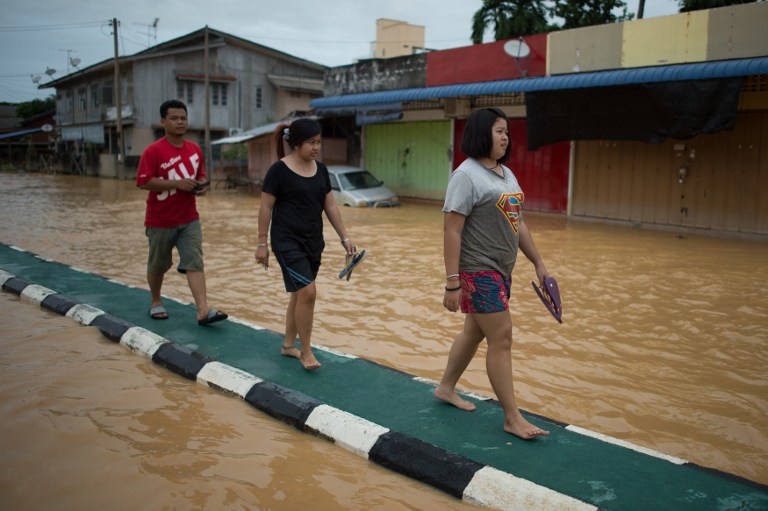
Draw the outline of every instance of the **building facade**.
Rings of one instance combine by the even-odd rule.
[[[526,194],[526,210],[560,212],[574,219],[609,221],[697,232],[768,239],[768,40],[761,29],[768,23],[768,3],[746,4],[669,16],[549,33],[524,38],[429,53],[422,72],[424,85],[398,89],[360,89],[354,65],[326,72],[326,97],[311,102],[318,115],[353,116],[361,130],[362,162],[401,196],[442,200],[449,175],[463,157],[457,149],[466,117],[477,107],[496,106],[510,115],[510,135],[514,152],[510,162]],[[338,84],[357,82],[357,89],[339,92]],[[409,70],[409,83],[419,83],[414,69]]]
[[[86,174],[113,176],[118,173],[117,155],[124,151],[127,177],[133,176],[141,151],[162,134],[159,122],[159,105],[167,99],[180,99],[187,104],[190,123],[189,137],[205,148],[207,129],[210,141],[282,118],[294,110],[305,110],[310,100],[321,95],[324,66],[206,27],[176,39],[155,46],[134,55],[119,58],[122,138],[122,149],[118,134],[114,60],[107,60],[45,84],[42,88],[56,88],[57,122],[65,152],[64,163],[76,159],[88,161]]]

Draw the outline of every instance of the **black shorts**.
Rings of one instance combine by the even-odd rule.
[[[320,256],[314,257],[299,249],[290,249],[278,251],[273,249],[274,254],[282,271],[286,291],[290,292],[294,292],[310,284],[315,280],[319,270],[320,264]]]

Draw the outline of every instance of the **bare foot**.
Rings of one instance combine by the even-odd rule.
[[[537,427],[531,424],[521,417],[514,421],[505,421],[504,428],[505,431],[525,440],[531,440],[540,436],[547,436],[551,433],[547,431]]]
[[[300,350],[293,346],[282,346],[281,349],[281,355],[295,358],[300,359],[301,355]]]
[[[435,397],[442,401],[452,405],[460,409],[467,411],[474,411],[477,407],[472,403],[463,399],[452,389],[447,391],[438,386],[434,392]]]
[[[318,362],[313,353],[309,353],[298,357],[301,363],[305,370],[310,371],[318,369],[321,367],[321,364]]]

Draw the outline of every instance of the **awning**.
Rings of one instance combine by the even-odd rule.
[[[282,120],[261,126],[244,132],[240,134],[226,137],[211,142],[212,145],[231,144],[240,143],[269,134],[272,134],[279,124],[289,124],[299,117],[295,117]],[[305,116],[304,118],[315,120],[320,119],[316,116]]]
[[[211,142],[212,145],[230,144],[241,143],[273,132],[278,125],[286,121],[280,121],[258,127],[240,134],[226,137]]]
[[[755,75],[768,74],[768,56],[756,58],[647,67],[529,78],[428,87],[345,95],[314,99],[309,105],[319,113],[333,109],[352,108],[386,103],[428,100],[445,98],[576,89],[694,80],[741,77]]]
[[[34,128],[12,132],[0,134],[0,140],[21,137],[25,135],[36,133],[43,131],[39,126],[38,128]]]
[[[267,77],[270,82],[279,89],[291,90],[318,94],[322,94],[323,90],[323,79],[298,76],[279,75],[273,74],[268,74]]]

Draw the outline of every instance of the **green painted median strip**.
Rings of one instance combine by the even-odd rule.
[[[607,510],[636,510],[665,509],[698,511],[739,509],[768,510],[768,487],[739,478],[688,464],[679,464],[571,431],[561,424],[529,415],[528,420],[552,432],[549,437],[530,442],[522,441],[502,431],[503,413],[494,402],[474,400],[478,408],[474,413],[466,413],[438,401],[432,395],[432,386],[409,375],[364,360],[320,350],[315,353],[324,367],[315,373],[301,370],[294,359],[279,356],[282,334],[229,321],[206,327],[196,326],[194,307],[167,300],[165,305],[172,319],[164,321],[151,320],[147,314],[149,291],[129,287],[58,263],[44,261],[31,254],[0,244],[0,270],[69,296],[205,355],[274,383],[303,393],[329,405],[390,429]]]

